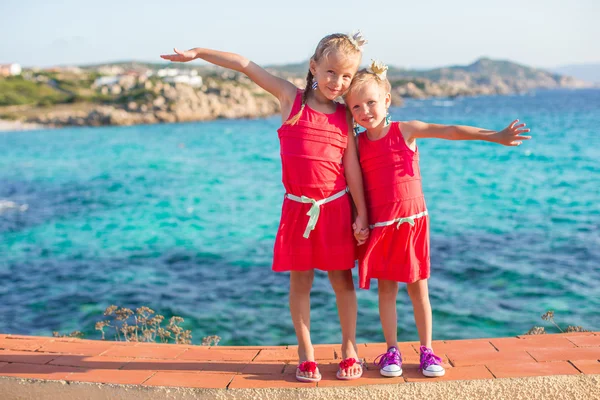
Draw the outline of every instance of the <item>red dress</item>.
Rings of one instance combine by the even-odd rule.
[[[335,113],[326,114],[313,110],[306,105],[298,122],[294,125],[284,124],[278,129],[282,164],[282,179],[286,192],[283,203],[281,219],[274,247],[274,256],[272,269],[277,272],[294,270],[303,271],[314,269],[325,270],[343,270],[353,268],[355,259],[355,242],[351,225],[351,210],[350,195],[344,194],[338,198],[320,206],[320,213],[314,230],[310,231],[308,238],[304,237],[309,219],[307,213],[311,208],[311,204],[294,201],[287,195],[304,196],[319,201],[344,191],[347,187],[342,159],[348,140],[348,127],[345,105],[338,104]],[[301,107],[301,99],[303,91],[299,90],[289,116],[295,116]]]
[[[358,247],[359,255],[359,283],[361,288],[369,289],[371,279],[382,279],[409,283],[428,278],[430,272],[429,218],[422,189],[418,150],[412,151],[406,143],[397,123],[393,121],[386,136],[375,141],[369,140],[365,133],[360,134],[358,144],[359,153],[371,232],[367,243]]]

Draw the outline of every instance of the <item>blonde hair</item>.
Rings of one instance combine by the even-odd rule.
[[[311,59],[318,63],[321,59],[328,57],[332,52],[338,52],[349,57],[358,56],[360,61],[362,54],[362,48],[367,42],[359,32],[350,35],[346,34],[336,33],[325,36],[319,43]],[[301,107],[299,112],[285,122],[285,124],[295,125],[302,114],[311,88],[312,88],[314,76],[309,69],[306,79],[306,85],[302,97]]]
[[[365,68],[360,70],[356,73],[348,90],[344,97],[347,98],[353,90],[361,87],[370,82],[374,82],[387,93],[391,93],[391,85],[387,77],[388,66],[377,60],[373,60],[369,68]]]

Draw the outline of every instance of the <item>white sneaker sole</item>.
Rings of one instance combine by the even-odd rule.
[[[399,371],[385,371],[382,369],[380,369],[380,374],[385,377],[399,377],[401,376],[403,372],[402,369]]]
[[[423,375],[427,377],[440,377],[445,375],[445,370],[444,370],[437,372],[433,372],[422,370]]]

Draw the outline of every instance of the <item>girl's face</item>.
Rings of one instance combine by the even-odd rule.
[[[352,90],[346,97],[346,103],[352,114],[354,121],[363,127],[368,130],[384,125],[388,107],[391,102],[391,94],[386,92],[382,87],[375,82],[367,82]]]
[[[311,59],[310,64],[310,70],[313,75],[313,82],[317,81],[317,89],[323,96],[329,100],[333,100],[343,95],[348,89],[353,77],[357,71],[360,62],[359,57],[349,57],[338,52],[334,51],[324,57],[317,62]]]

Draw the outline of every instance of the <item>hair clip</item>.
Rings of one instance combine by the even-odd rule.
[[[369,42],[365,39],[365,38],[360,30],[356,30],[358,31],[353,31],[349,36],[348,34],[348,38],[353,45],[360,51],[362,51],[364,46]]]
[[[374,74],[381,80],[385,80],[387,76],[387,74],[388,66],[386,65],[382,62],[378,60],[372,60],[371,66],[368,69],[369,72]]]

